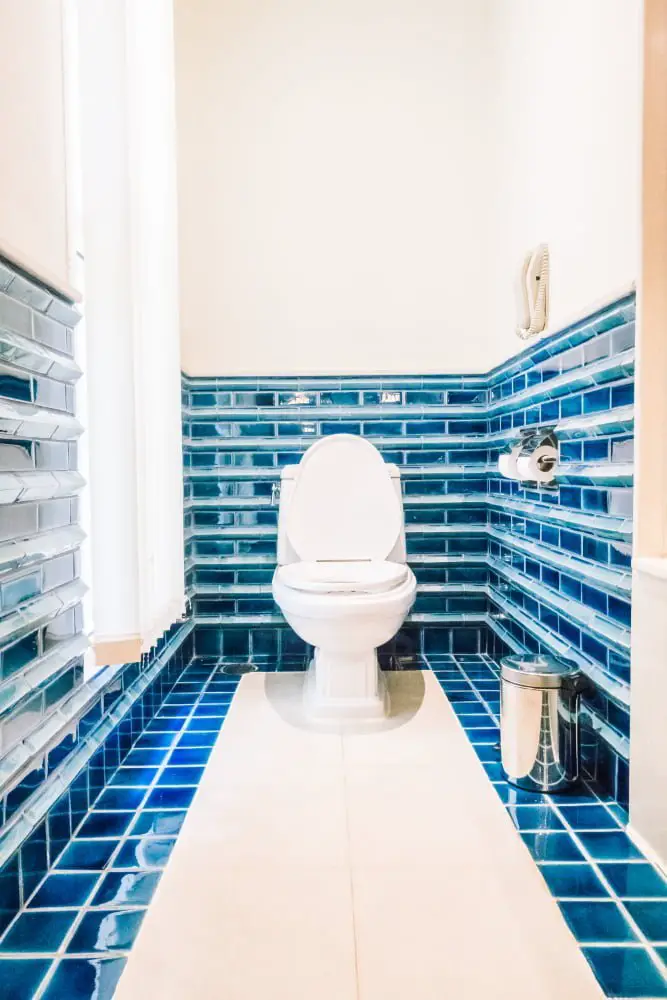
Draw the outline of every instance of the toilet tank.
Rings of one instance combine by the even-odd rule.
[[[277,558],[278,565],[285,565],[299,561],[299,557],[294,551],[287,537],[286,525],[287,521],[287,514],[298,474],[299,464],[284,466],[281,475],[278,523]],[[401,528],[394,547],[388,555],[386,560],[404,564],[407,560],[405,533],[405,519],[403,515],[401,522]],[[399,467],[392,463],[386,463],[396,493],[403,511],[400,475]]]

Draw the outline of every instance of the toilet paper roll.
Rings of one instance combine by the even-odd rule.
[[[517,469],[520,479],[540,483],[551,483],[555,477],[556,466],[558,457],[557,449],[550,445],[542,445],[527,455],[520,455],[517,460]]]
[[[500,453],[498,461],[498,466],[500,474],[506,478],[517,480],[521,478],[517,466],[517,460],[520,454],[522,445],[518,444],[508,452]]]

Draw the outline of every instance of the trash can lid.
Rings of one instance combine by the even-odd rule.
[[[546,655],[517,655],[503,658],[501,662],[501,679],[522,686],[540,688],[559,688],[565,679],[571,680],[583,673],[575,663]]]

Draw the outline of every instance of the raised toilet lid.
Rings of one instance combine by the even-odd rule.
[[[369,560],[361,562],[357,561],[335,562],[311,562],[303,561],[287,565],[281,568],[281,578],[286,585],[293,589],[311,593],[377,593],[387,591],[399,585],[407,578],[408,568],[403,564],[391,562]]]
[[[289,539],[299,558],[306,561],[385,560],[392,550],[400,532],[402,521],[402,508],[387,467],[379,451],[366,439],[353,435],[341,434],[324,438],[312,445],[301,460],[289,509],[286,528]]]

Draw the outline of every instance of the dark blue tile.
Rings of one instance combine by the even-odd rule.
[[[51,960],[33,959],[8,959],[2,958],[0,962],[0,981],[2,985],[2,994],[3,1000],[27,1000],[34,996],[51,965]],[[76,1000],[73,994],[70,1000]]]
[[[137,747],[131,751],[123,761],[124,766],[160,766],[164,761],[168,754],[168,748],[161,749],[159,748],[154,749]]]
[[[553,896],[557,898],[588,899],[603,898],[610,895],[596,874],[592,866],[588,864],[557,864],[549,863],[540,865],[540,872],[544,878]]]
[[[154,767],[120,767],[112,777],[110,783],[111,787],[146,788],[151,784],[157,775],[158,769]]]
[[[106,788],[95,802],[95,808],[101,810],[133,810],[139,807],[147,793],[145,789]]]
[[[163,812],[147,810],[143,810],[137,816],[136,820],[131,829],[131,835],[174,835],[179,832],[186,815],[185,811],[167,811]]]
[[[36,908],[45,907],[50,908],[75,907],[83,905],[91,893],[99,877],[98,873],[73,873],[63,874],[53,873],[46,878],[30,901],[29,908]]]
[[[193,766],[169,766],[164,769],[158,780],[158,786],[197,786],[205,768]]]
[[[594,860],[600,860],[605,861],[634,859],[643,860],[642,855],[624,832],[590,832],[577,834],[584,848]]]
[[[600,865],[600,869],[604,877],[608,880],[614,891],[620,898],[632,898],[659,897],[667,899],[667,881],[650,863],[611,863]]]
[[[6,952],[52,953],[56,952],[79,913],[75,910],[44,911],[38,910],[32,911],[28,910],[19,915],[0,941],[0,950]]]
[[[150,794],[146,804],[145,808],[150,809],[183,809],[189,806],[196,792],[196,788],[192,787],[160,787],[153,790]]]
[[[169,748],[172,744],[174,739],[174,733],[144,732],[137,740],[135,744],[135,749]]]
[[[106,867],[112,854],[118,845],[118,840],[103,840],[73,840],[58,859],[55,867],[61,870],[71,870],[100,871]]]
[[[196,732],[185,732],[179,739],[177,743],[177,748],[181,749],[194,748],[212,748],[215,744],[219,734],[215,732],[200,733]]]
[[[142,838],[129,838],[125,841],[113,863],[113,869],[138,868],[162,868],[166,863],[175,843],[175,838],[142,837]]]
[[[634,901],[629,899],[625,904],[631,916],[635,920],[641,931],[649,941],[667,942],[667,900]]]
[[[562,814],[567,824],[577,831],[591,831],[608,829],[619,830],[619,825],[613,816],[603,805],[562,805]]]
[[[667,982],[656,968],[647,951],[636,947],[591,947],[582,949],[601,986],[609,997],[635,998],[648,997],[657,999],[667,997]]]
[[[151,900],[161,876],[161,871],[137,872],[129,872],[113,871],[104,876],[100,886],[92,901],[91,906],[115,905],[120,906],[147,906]]]
[[[111,1000],[126,962],[127,958],[63,958],[58,964],[46,990],[43,995],[45,1000]]]
[[[168,765],[179,765],[183,766],[194,765],[203,765],[207,763],[210,755],[210,749],[204,748],[198,749],[177,749],[172,752],[168,761]]]
[[[548,805],[528,806],[518,805],[520,806],[508,806],[508,812],[518,829],[525,832],[534,831],[556,831],[564,829],[563,824],[552,807]]]
[[[609,901],[594,901],[566,901],[559,904],[566,921],[579,943],[598,944],[624,943],[638,940],[616,903]]]
[[[119,910],[86,912],[67,947],[67,954],[122,951],[130,949],[145,915],[145,910]]]
[[[91,811],[77,831],[76,836],[84,838],[109,837],[119,837],[126,831],[134,816],[134,812],[108,811]]]
[[[569,862],[584,861],[583,855],[570,835],[566,833],[545,831],[536,833],[525,833],[521,835],[524,842],[537,862]]]

